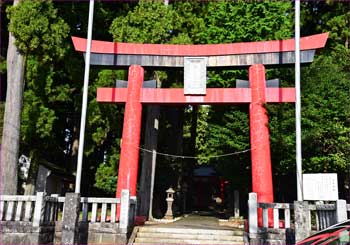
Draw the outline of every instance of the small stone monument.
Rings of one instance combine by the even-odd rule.
[[[172,207],[174,199],[174,195],[175,191],[170,187],[167,191],[166,189],[167,197],[166,199],[167,203],[167,210],[165,215],[164,218],[169,220],[174,219],[173,214]]]

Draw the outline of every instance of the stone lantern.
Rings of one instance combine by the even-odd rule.
[[[167,197],[166,199],[167,203],[167,209],[166,213],[164,217],[166,219],[172,219],[174,218],[173,215],[172,207],[174,199],[174,195],[175,191],[170,187],[167,191],[166,189]]]

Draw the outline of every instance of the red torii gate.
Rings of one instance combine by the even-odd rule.
[[[273,191],[268,122],[268,118],[264,104],[269,103],[295,102],[295,88],[267,88],[265,78],[265,65],[278,65],[294,63],[294,39],[289,40],[207,45],[178,45],[117,43],[101,41],[92,41],[91,54],[91,65],[129,66],[128,88],[97,88],[97,101],[111,103],[125,103],[125,112],[116,196],[120,197],[122,189],[130,189],[130,196],[136,196],[142,109],[142,104],[225,104],[250,103],[250,132],[252,167],[252,191],[257,193],[258,202],[273,202]],[[206,89],[206,95],[185,95],[183,89],[142,88],[144,72],[142,66],[175,67],[184,67],[184,57],[208,57],[207,67],[242,67],[249,66],[249,76],[250,88],[212,88]],[[301,56],[301,63],[307,63],[312,62],[316,49],[324,47],[329,33],[325,33],[301,38],[300,42]],[[76,51],[85,52],[86,46],[86,39],[72,37]]]

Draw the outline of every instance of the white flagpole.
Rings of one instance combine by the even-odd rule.
[[[301,140],[301,107],[300,84],[300,0],[295,0],[295,79],[296,101],[295,107],[296,131],[296,155],[297,189],[297,201],[303,201],[303,191],[302,168],[302,163]]]
[[[94,6],[94,0],[90,0],[89,9],[88,32],[87,44],[85,62],[84,85],[83,92],[83,96],[81,116],[80,132],[79,143],[78,156],[76,176],[75,193],[80,193],[81,180],[82,164],[83,159],[84,139],[85,134],[86,114],[87,109],[88,91],[89,80],[90,64],[91,45],[92,35],[93,18]]]

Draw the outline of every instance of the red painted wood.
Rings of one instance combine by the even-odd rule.
[[[254,65],[249,68],[249,79],[251,87],[251,91],[250,118],[250,135],[251,147],[252,169],[252,191],[257,193],[258,202],[273,203],[274,199],[273,195],[272,172],[271,164],[270,147],[268,124],[268,118],[265,106],[264,105],[267,101],[265,91],[266,86],[265,77],[265,69],[263,65],[259,64],[260,65]],[[258,215],[260,226],[262,223],[261,210],[260,209]],[[268,219],[273,222],[272,209]]]
[[[251,102],[251,88],[211,88],[207,89],[207,96],[185,96],[183,88],[175,89],[176,88],[168,89],[154,89],[146,88],[141,90],[141,103],[150,104],[226,104],[247,103]],[[118,103],[122,103],[126,102],[127,94],[127,89],[123,88],[97,88],[97,102]],[[295,102],[295,88],[266,88],[266,102],[272,103],[289,102]]]
[[[220,184],[220,193],[221,203],[224,203],[225,201],[225,179],[222,177],[221,176],[219,180]]]
[[[123,189],[128,189],[131,196],[136,196],[137,177],[138,171],[139,154],[140,136],[141,128],[142,106],[140,101],[141,95],[142,85],[144,78],[144,70],[141,66],[133,65],[129,68],[128,80],[127,97],[125,108],[123,129],[120,159],[119,165],[118,178],[116,197],[119,198]],[[117,214],[119,220],[120,209],[118,205]]]
[[[280,40],[268,41],[252,42],[225,44],[188,45],[155,44],[120,43],[94,40],[92,42],[91,53],[115,54],[144,55],[182,56],[211,56],[237,54],[253,54],[262,53],[281,52],[294,51],[295,47],[294,39],[290,39],[288,40]],[[304,37],[300,41],[300,49],[305,50],[316,49],[324,47],[328,37],[329,33],[320,34]],[[86,48],[86,39],[77,37],[71,37],[76,51],[85,52]]]

